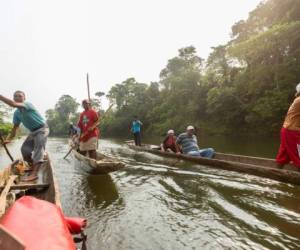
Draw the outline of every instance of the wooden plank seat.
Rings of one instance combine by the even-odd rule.
[[[18,190],[35,189],[42,189],[47,188],[51,185],[48,183],[36,184],[20,183],[19,184],[11,185],[9,190]],[[0,193],[4,188],[6,186],[0,186]]]

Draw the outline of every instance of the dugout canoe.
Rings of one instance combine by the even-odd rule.
[[[53,171],[52,162],[47,154],[47,158],[44,162],[40,167],[38,173],[38,179],[33,182],[26,182],[18,181],[16,185],[13,181],[8,191],[13,190],[17,190],[24,191],[23,193],[49,202],[61,207],[59,192],[57,183],[54,176]],[[2,170],[0,172],[0,193],[4,190],[5,186],[4,184],[14,175],[15,169],[19,161],[17,160]]]
[[[75,159],[80,163],[80,167],[86,172],[90,173],[91,174],[106,174],[119,170],[125,166],[125,164],[111,157],[105,155],[101,153],[97,152],[97,160],[93,159],[92,159],[81,154],[75,150],[73,150],[73,154]]]
[[[197,163],[201,165],[209,166],[222,169],[245,173],[258,176],[276,180],[282,182],[300,185],[300,171],[296,168],[289,164],[282,168],[278,168],[276,163],[274,159],[265,158],[222,153],[216,153],[213,159],[211,159],[200,157],[196,157],[166,152],[161,151],[158,146],[154,145],[149,145],[135,146],[133,142],[126,142],[129,148],[133,149],[137,151],[142,151],[151,153],[165,157],[174,158],[185,160]]]
[[[55,205],[60,208],[61,206],[59,194],[58,186],[53,173],[52,162],[48,156],[45,161],[40,167],[38,174],[38,179],[33,182],[22,182],[20,176],[16,175],[16,168],[19,161],[17,160],[5,168],[0,171],[0,219],[3,219],[5,217],[8,210],[16,201],[24,199],[31,196],[51,203]],[[0,224],[0,249],[25,249],[24,243],[14,234],[13,234]],[[24,230],[32,230],[31,226],[27,224],[27,228],[24,228]],[[24,216],[28,216],[28,214],[24,214]],[[48,239],[50,243],[52,239]]]

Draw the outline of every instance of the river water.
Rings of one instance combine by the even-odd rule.
[[[146,153],[133,151],[117,140],[100,140],[100,147],[105,153],[117,157],[126,163],[126,168],[108,175],[94,176],[84,173],[80,167],[70,155],[68,162],[62,159],[68,150],[67,139],[50,138],[47,147],[52,160],[56,177],[58,181],[64,213],[69,216],[81,216],[88,219],[88,249],[216,249],[300,249],[300,186],[292,185],[254,176],[212,168],[160,157]],[[19,139],[8,146],[14,156],[19,155],[19,148],[23,139]],[[0,165],[3,166],[9,163],[9,159],[0,147]],[[267,147],[261,146],[263,155],[268,156],[274,153],[275,146]],[[252,151],[255,156],[256,146]],[[239,151],[231,149],[227,151]]]

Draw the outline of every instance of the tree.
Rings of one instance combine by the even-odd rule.
[[[116,110],[110,114],[110,118],[106,123],[109,132],[127,133],[126,127],[135,113],[145,122],[144,130],[150,133],[164,134],[166,130],[172,128],[178,131],[184,130],[185,126],[189,124],[200,126],[208,132],[214,133],[243,134],[277,134],[287,109],[293,99],[294,88],[300,81],[300,0],[264,0],[249,15],[246,20],[241,20],[232,26],[232,37],[228,43],[213,47],[212,51],[206,61],[199,57],[195,47],[190,46],[179,49],[177,56],[168,60],[166,67],[160,71],[160,82],[148,84],[138,83],[133,77],[113,86],[108,94],[111,102],[117,105]]]
[[[56,104],[54,109],[50,109],[46,111],[46,115],[47,123],[49,126],[51,135],[66,135],[68,134],[69,124],[72,123],[76,123],[80,114],[77,111],[79,105],[74,98],[68,95],[64,95],[62,96],[61,96]]]

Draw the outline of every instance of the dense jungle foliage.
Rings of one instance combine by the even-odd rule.
[[[103,132],[108,135],[120,135],[128,133],[128,127],[135,114],[144,123],[143,131],[149,134],[156,134],[161,135],[171,128],[182,132],[189,123],[211,134],[262,134],[267,135],[278,133],[288,108],[293,99],[296,84],[300,82],[300,0],[268,0],[260,3],[254,10],[250,12],[247,20],[241,20],[233,25],[231,31],[231,39],[228,43],[214,47],[206,60],[199,57],[195,47],[191,46],[179,49],[177,56],[170,59],[160,73],[160,78],[159,82],[141,83],[132,77],[114,85],[107,95],[111,103],[115,104],[114,109],[107,114],[101,125]],[[71,96],[62,96],[54,110],[47,110],[47,117],[50,127],[55,134],[61,134],[66,132],[67,123],[78,118],[77,110],[78,104]]]

